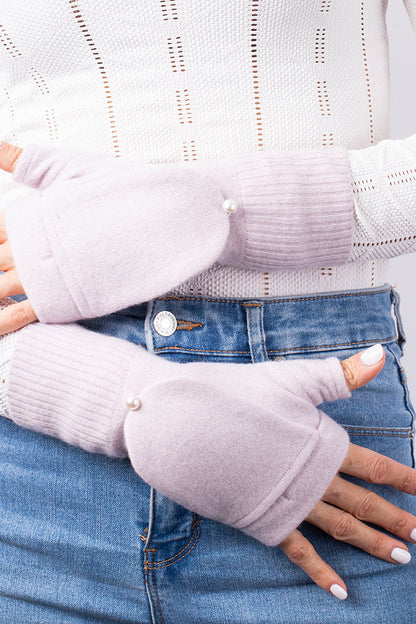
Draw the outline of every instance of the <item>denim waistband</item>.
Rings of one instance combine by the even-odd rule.
[[[307,351],[321,351],[366,346],[377,342],[384,343],[404,340],[398,309],[398,295],[389,284],[378,288],[362,290],[287,297],[271,297],[256,299],[169,295],[156,298],[147,303],[146,324],[146,334],[147,348],[156,353],[184,353],[197,355],[228,356],[252,356],[253,361],[258,361],[282,354],[295,354]],[[162,335],[158,321],[162,318],[167,318],[167,324],[171,323],[171,335]]]

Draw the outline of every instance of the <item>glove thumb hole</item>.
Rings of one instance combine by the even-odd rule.
[[[363,386],[376,377],[383,367],[385,362],[385,353],[382,345],[377,344],[363,351],[362,351],[347,359],[341,361],[341,365],[347,385],[349,390],[354,390]]]

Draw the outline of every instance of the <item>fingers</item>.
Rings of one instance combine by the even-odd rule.
[[[24,290],[17,271],[14,265],[14,259],[10,244],[8,240],[5,224],[4,215],[0,213],[0,271],[4,271],[0,276],[0,299],[13,295],[21,294],[25,294]],[[2,332],[0,327],[0,336],[7,331]]]
[[[0,275],[0,299],[8,296],[21,294],[25,294],[19,277],[16,269],[7,270],[3,275]]]
[[[0,244],[0,270],[6,271],[14,267],[14,260],[9,241],[7,240],[2,244]]]
[[[347,454],[340,468],[340,472],[355,476],[371,483],[389,485],[401,491],[411,494],[416,495],[416,470],[408,466],[406,466],[388,457],[380,454],[372,450],[350,443]]]
[[[372,491],[343,479],[337,475],[332,482],[322,498],[323,501],[330,503],[339,507],[353,515],[359,520],[372,523],[382,527],[400,538],[416,542],[416,517],[409,513],[397,507]]]
[[[0,212],[0,244],[8,240],[8,237],[6,229],[5,222],[4,214]]]
[[[15,170],[18,159],[23,150],[19,147],[5,142],[0,142],[0,169],[5,171],[11,173]]]
[[[318,554],[310,542],[304,537],[300,531],[295,530],[279,544],[280,547],[290,560],[303,570],[318,586],[340,599],[344,599],[348,596],[345,584],[339,576],[334,571]]]
[[[384,366],[385,358],[384,348],[379,344],[377,344],[341,362],[346,382],[349,390],[354,390],[366,384],[377,375]]]
[[[324,531],[337,540],[351,544],[372,555],[393,563],[408,563],[411,558],[406,545],[399,541],[366,525],[349,513],[320,500],[307,517],[306,520]]]
[[[21,328],[29,324],[38,320],[31,304],[28,300],[23,301],[9,306],[0,311],[0,335],[6,334]]]

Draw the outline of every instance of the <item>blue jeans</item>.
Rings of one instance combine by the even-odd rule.
[[[350,592],[347,601],[339,601],[318,587],[276,547],[265,546],[237,530],[194,514],[152,489],[132,469],[128,460],[114,460],[79,450],[56,440],[17,427],[7,419],[0,419],[0,622],[6,624],[80,624],[86,622],[144,624],[414,624],[416,620],[416,547],[408,545],[414,559],[407,565],[391,564],[335,539],[304,521],[300,528],[322,557],[342,576]],[[378,341],[386,347],[386,365],[378,377],[347,400],[324,404],[321,408],[348,430],[352,441],[414,467],[414,416],[400,359],[404,340],[396,293],[388,286],[378,289],[307,296],[253,299],[166,296],[84,324],[92,330],[118,336],[144,346],[158,356],[177,361],[259,362],[267,359],[322,358],[334,355],[342,359]],[[398,506],[416,515],[416,498],[385,486],[374,485],[344,476],[376,492]],[[158,334],[153,323],[157,313],[167,310],[173,314],[178,324],[169,336]]]

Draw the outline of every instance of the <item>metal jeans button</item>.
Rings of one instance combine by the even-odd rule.
[[[154,319],[154,325],[156,332],[160,335],[166,337],[172,335],[176,331],[177,325],[177,321],[175,316],[169,311],[163,310],[156,315]]]

